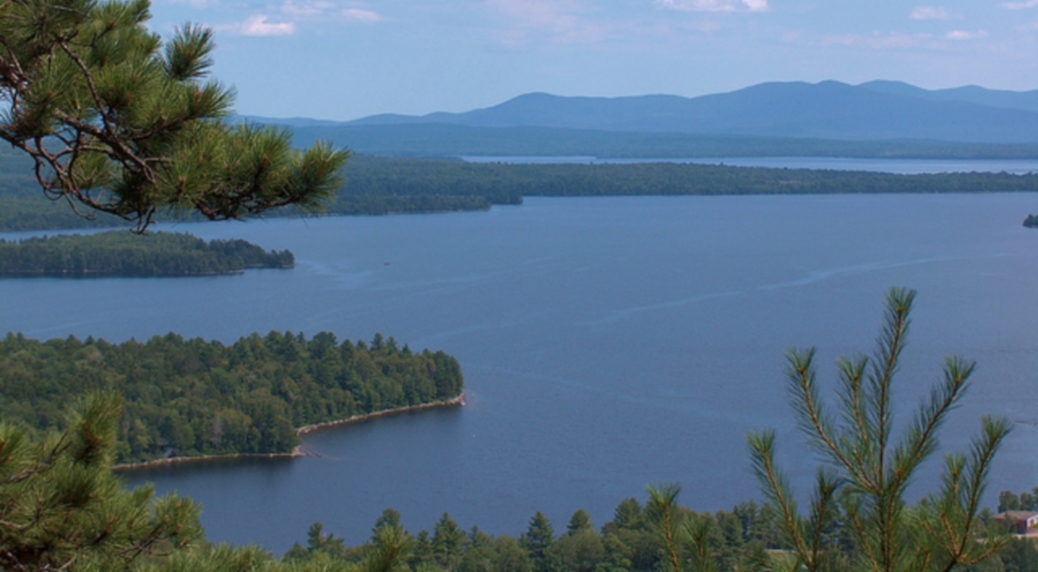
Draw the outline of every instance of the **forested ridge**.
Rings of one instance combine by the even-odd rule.
[[[1038,191],[1038,174],[954,173],[902,175],[884,173],[798,169],[787,169],[675,163],[590,164],[535,164],[469,163],[461,160],[355,156],[342,172],[348,183],[325,204],[326,215],[366,215],[483,210],[495,205],[521,205],[524,196],[574,196],[804,194],[881,193],[964,193]],[[79,218],[66,207],[25,191],[25,184],[7,186],[6,172],[0,176],[0,231],[33,230],[118,225],[119,219],[101,214],[94,219]],[[291,208],[267,211],[266,216],[299,215],[299,211]]]
[[[806,157],[936,159],[1032,159],[1038,156],[1038,146],[1031,144],[993,144],[922,140],[845,140],[735,135],[713,135],[670,132],[642,132],[525,126],[503,127],[480,127],[439,123],[374,125],[293,126],[292,130],[296,144],[308,144],[319,140],[345,142],[358,154],[401,156],[440,157],[476,155],[493,156],[591,156],[603,158],[649,158],[780,157]],[[275,125],[278,120],[264,120]]]
[[[294,266],[294,255],[289,251],[264,251],[261,247],[240,239],[206,241],[185,233],[156,232],[137,236],[123,229],[87,235],[62,235],[26,238],[20,241],[0,240],[0,276],[185,276],[238,273],[247,268],[289,268]]]
[[[302,334],[272,332],[265,336],[253,334],[227,346],[218,341],[184,338],[175,334],[116,344],[90,338],[40,341],[9,333],[0,343],[0,419],[22,423],[39,430],[62,428],[64,405],[95,391],[111,391],[124,397],[123,414],[118,427],[117,463],[144,462],[172,456],[289,453],[299,442],[297,427],[343,419],[357,415],[451,399],[461,393],[463,381],[457,360],[440,351],[415,352],[377,334],[369,345],[362,341],[338,343],[334,335],[325,331],[308,339]]]

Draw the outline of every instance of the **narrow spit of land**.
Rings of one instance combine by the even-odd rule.
[[[297,434],[302,437],[310,433],[385,417],[408,413],[412,413],[434,408],[453,407],[460,407],[466,405],[464,393],[450,399],[411,406],[401,407],[357,415],[347,418],[309,425],[296,429]],[[320,455],[304,451],[301,444],[295,447],[291,452],[284,453],[250,454],[252,453],[174,457],[137,463],[120,464],[113,466],[113,471],[124,471],[169,465],[231,459],[248,458],[284,458],[319,457]]]
[[[272,332],[263,337],[254,333],[230,345],[169,334],[143,343],[132,340],[116,345],[92,338],[40,341],[9,333],[0,343],[0,419],[23,423],[41,431],[63,428],[66,417],[59,404],[72,404],[91,392],[112,392],[124,397],[124,416],[119,426],[115,464],[130,465],[176,459],[233,456],[291,456],[301,441],[301,435],[325,426],[354,422],[376,416],[422,408],[461,404],[463,381],[458,361],[441,351],[415,351],[377,333],[370,342],[338,342],[333,334],[324,331],[308,339],[302,334]]]

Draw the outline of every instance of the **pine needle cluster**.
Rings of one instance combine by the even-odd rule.
[[[209,78],[214,43],[211,29],[187,23],[166,43],[144,26],[150,17],[148,0],[5,0],[0,3],[0,138],[33,158],[36,178],[49,198],[66,200],[80,214],[109,213],[134,222],[142,232],[160,210],[174,213],[197,212],[212,220],[243,218],[286,205],[315,210],[342,186],[338,174],[350,155],[320,143],[303,152],[293,150],[287,130],[225,122],[234,99],[234,91]]]

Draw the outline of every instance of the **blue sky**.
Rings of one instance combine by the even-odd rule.
[[[879,79],[900,80],[931,89],[972,84],[999,89],[1038,89],[1038,0],[960,0],[916,3],[887,0],[226,0],[153,0],[151,29],[165,35],[184,22],[205,24],[217,31],[214,76],[238,90],[237,111],[244,114],[346,120],[384,112],[415,114],[487,107],[524,93],[539,91],[562,95],[619,96],[658,93],[692,96],[728,91],[767,81],[820,81],[830,79],[853,83]]]

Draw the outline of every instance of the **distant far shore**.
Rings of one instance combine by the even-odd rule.
[[[120,464],[113,466],[113,471],[129,471],[177,464],[206,462],[219,460],[256,458],[273,459],[280,458],[291,459],[303,457],[316,457],[320,455],[303,451],[302,445],[298,445],[291,452],[281,453],[242,453],[218,455],[181,456],[136,463]],[[461,393],[457,396],[447,400],[383,410],[370,413],[352,416],[348,418],[304,426],[296,429],[297,434],[301,437],[311,433],[340,426],[362,422],[378,418],[436,408],[460,406],[465,406],[465,394]]]

